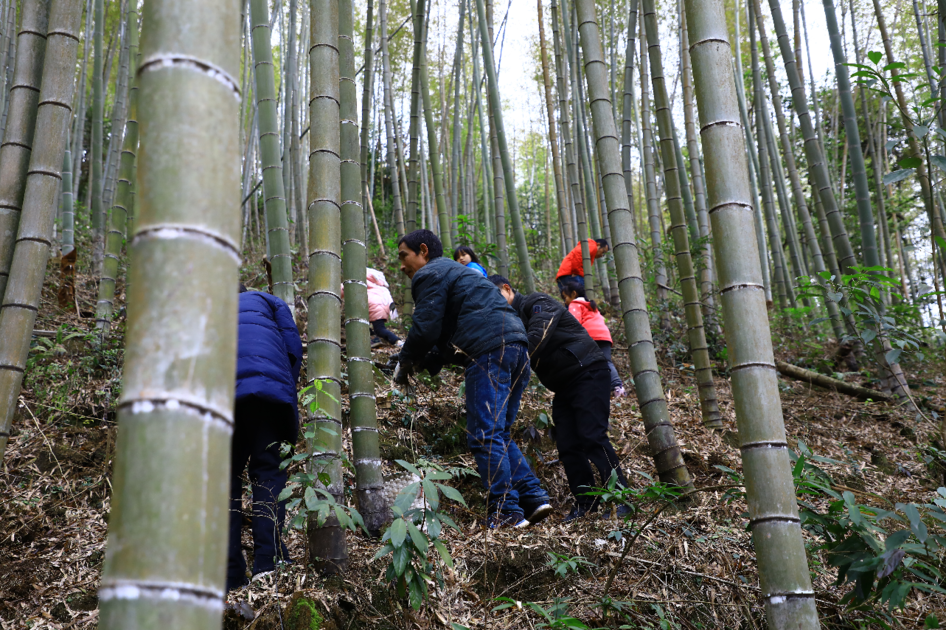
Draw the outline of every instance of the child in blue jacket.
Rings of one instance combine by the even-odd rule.
[[[468,246],[459,246],[454,252],[454,260],[462,265],[473,269],[479,272],[485,277],[487,277],[487,273],[485,269],[479,261],[478,258],[473,249]]]

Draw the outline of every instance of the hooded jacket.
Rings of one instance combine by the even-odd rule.
[[[288,405],[293,410],[287,426],[286,439],[295,442],[298,432],[298,400],[296,386],[302,363],[302,345],[299,333],[288,306],[281,299],[266,293],[255,291],[247,291],[239,295],[237,372],[236,379],[236,402],[251,396],[271,402]]]
[[[568,305],[568,310],[579,322],[586,330],[594,341],[605,341],[614,343],[611,334],[602,314],[598,310],[593,308],[590,302],[584,298],[577,298]]]
[[[579,374],[595,364],[606,365],[606,358],[585,329],[562,305],[547,294],[538,292],[527,295],[516,293],[512,304],[526,328],[529,344],[531,367],[545,387],[554,392],[565,387]]]
[[[493,284],[478,272],[447,258],[441,257],[431,260],[414,274],[411,287],[414,304],[411,327],[399,356],[401,366],[423,369],[429,351],[436,345],[446,362],[464,365],[477,356],[515,342],[527,343],[527,339],[523,323]]]
[[[393,302],[392,296],[389,290],[389,286],[382,272],[372,268],[368,268],[366,276],[369,313],[369,321],[384,320],[390,319],[390,306]]]

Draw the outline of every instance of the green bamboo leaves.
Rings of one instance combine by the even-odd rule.
[[[236,358],[240,209],[239,85],[240,7],[236,0],[180,3],[175,0],[153,0],[144,4],[141,62],[138,69],[140,140],[140,211],[130,246],[130,285],[125,358],[108,548],[99,595],[101,629],[166,628],[185,630],[220,627],[227,553],[230,455]]]
[[[753,220],[752,200],[736,95],[724,0],[685,0],[690,50],[706,168],[707,200],[712,226],[721,301],[727,326],[727,342],[732,370],[732,385],[747,492],[751,529],[759,566],[762,594],[770,629],[798,628],[812,630],[819,627],[791,474],[791,468],[782,415]]]

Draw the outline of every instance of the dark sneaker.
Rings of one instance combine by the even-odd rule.
[[[520,512],[510,513],[498,512],[488,517],[486,524],[488,529],[518,528],[527,527],[529,523]]]
[[[542,503],[530,511],[527,507],[525,518],[528,521],[529,525],[534,525],[545,519],[552,514],[553,510],[552,506],[547,503]]]
[[[588,506],[576,505],[563,520],[563,522],[567,523],[583,517],[590,513],[597,512],[597,506]]]
[[[628,516],[632,514],[633,510],[629,506],[621,504],[623,505],[618,505],[615,512],[617,520],[622,521]],[[600,517],[603,519],[611,519],[611,510],[609,509]]]

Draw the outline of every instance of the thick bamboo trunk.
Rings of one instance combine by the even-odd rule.
[[[81,4],[76,0],[54,0],[50,5],[42,74],[34,127],[44,131],[34,137],[28,165],[22,210],[17,229],[14,253],[0,311],[0,461],[4,455],[22,384],[32,331],[39,307],[57,210],[55,200],[61,185],[61,170],[71,121]]]
[[[311,87],[309,98],[311,129],[310,134],[309,186],[307,202],[309,223],[314,228],[309,231],[308,324],[307,334],[308,352],[307,378],[309,386],[321,381],[321,388],[313,388],[317,409],[312,415],[315,426],[315,437],[310,440],[309,447],[312,458],[312,473],[329,475],[327,490],[339,504],[344,502],[342,463],[341,382],[340,301],[341,269],[340,250],[341,240],[340,209],[341,200],[340,163],[340,64],[338,47],[339,27],[339,0],[311,0],[311,31],[312,45],[309,52]],[[348,560],[345,532],[333,512],[322,526],[318,525],[315,514],[310,513],[308,526],[309,560],[323,573],[334,574],[347,572]]]
[[[632,217],[629,210],[621,165],[621,159],[616,126],[610,101],[606,64],[593,0],[577,0],[578,19],[592,110],[596,151],[601,165],[608,211],[611,215],[611,234],[620,282],[622,310],[638,401],[658,475],[661,481],[679,486],[686,491],[693,487],[674,434],[658,371],[647,311]]]
[[[888,401],[893,398],[885,393],[842,381],[834,378],[781,361],[775,361],[779,373],[794,379],[851,396],[864,400]]]
[[[714,247],[732,371],[732,385],[749,508],[749,524],[759,566],[761,592],[770,628],[816,630],[819,625],[797,508],[782,414],[755,236],[752,226],[751,199],[728,42],[726,15],[723,0],[685,0],[689,41],[706,166],[707,202],[715,236]]]
[[[116,286],[120,271],[120,255],[126,239],[128,219],[133,200],[131,188],[134,177],[138,145],[138,123],[137,119],[138,97],[138,87],[135,78],[137,70],[138,42],[138,14],[136,5],[129,5],[126,26],[128,37],[128,48],[129,64],[126,69],[129,86],[129,105],[121,156],[121,162],[115,203],[110,211],[102,275],[99,283],[98,300],[96,306],[96,325],[103,339],[108,333],[114,308]]]
[[[119,429],[107,553],[99,592],[100,626],[103,630],[164,627],[185,630],[220,627],[223,604],[229,516],[230,462],[236,358],[238,274],[240,262],[240,148],[238,138],[240,43],[239,4],[234,0],[212,4],[185,4],[156,0],[144,4],[141,62],[138,70],[141,155],[141,210],[130,245],[130,288],[122,395],[118,407]]]
[[[267,249],[273,277],[273,294],[281,299],[294,311],[295,304],[289,231],[283,161],[278,132],[278,118],[269,11],[266,0],[249,0],[250,10],[255,87],[254,94],[257,106],[259,151],[262,168],[264,207],[266,213]],[[255,172],[255,162],[247,162],[246,169]]]
[[[22,208],[34,136],[40,85],[43,71],[49,6],[49,0],[36,0],[24,3],[20,32],[17,37],[19,53],[16,57],[12,84],[9,95],[7,124],[0,147],[0,301],[3,298],[13,258]]]
[[[374,4],[373,0],[368,0],[365,24],[364,74],[364,81],[362,95],[362,104],[360,148],[360,170],[362,195],[363,225],[367,229],[369,214],[369,201],[370,196],[368,159],[377,159],[377,155],[370,158],[370,138],[372,102],[374,91],[374,65],[373,30]],[[379,247],[383,253],[384,246],[382,240],[378,238]],[[363,238],[368,241],[367,230]]]
[[[405,233],[409,233],[417,229],[417,211],[420,193],[419,182],[419,169],[420,157],[419,153],[420,113],[421,104],[420,93],[420,76],[423,57],[423,31],[425,27],[425,14],[428,0],[411,0],[411,10],[413,29],[413,55],[411,75],[409,138],[408,193],[405,217]]]
[[[367,256],[363,221],[364,213],[361,207],[359,148],[353,33],[353,9],[351,0],[339,0],[340,99],[341,190],[341,235],[343,246],[342,272],[345,291],[344,307],[353,461],[355,466],[358,506],[368,531],[378,534],[387,516],[387,509],[382,492],[383,484],[374,391],[374,368],[371,356],[366,276]]]
[[[667,191],[667,201],[671,216],[671,236],[674,242],[677,265],[680,276],[691,356],[694,364],[704,426],[711,429],[722,429],[722,421],[718,406],[716,392],[703,322],[700,294],[690,252],[688,233],[681,196],[681,182],[677,175],[677,157],[672,129],[673,125],[663,70],[654,0],[643,0],[643,21],[648,42],[651,80],[653,87]]]

